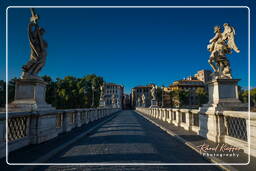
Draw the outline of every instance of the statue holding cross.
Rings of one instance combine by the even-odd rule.
[[[39,79],[41,80],[42,79],[36,75],[41,71],[41,70],[45,64],[46,61],[47,51],[46,52],[47,45],[46,41],[43,40],[43,35],[45,31],[42,27],[40,27],[38,23],[39,21],[39,16],[36,14],[35,9],[30,9],[31,11],[32,16],[30,18],[30,22],[28,26],[29,30],[28,32],[30,45],[31,50],[30,57],[29,61],[22,67],[23,71],[21,78],[24,79]]]

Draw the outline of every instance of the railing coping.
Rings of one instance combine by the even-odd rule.
[[[248,118],[249,112],[247,111],[230,111],[224,110],[226,111],[220,111],[219,114],[223,114],[224,116],[228,116],[240,118],[243,118],[247,119]],[[177,108],[150,108],[136,107],[139,109],[149,110],[152,109],[158,109],[163,110],[163,109],[167,110],[186,112],[190,112],[194,114],[199,114],[200,110],[201,109],[193,109]],[[256,112],[250,112],[250,119],[255,120],[256,120]],[[215,114],[211,112],[213,111],[206,111],[204,112],[203,113],[209,114],[207,113],[213,114]]]
[[[90,111],[94,111],[106,109],[109,110],[114,109],[116,108],[83,108],[79,109],[61,109],[49,110],[33,111],[29,111],[13,112],[8,112],[8,118],[24,116],[41,115],[50,115],[60,113],[69,112],[73,112]],[[5,120],[6,118],[6,112],[0,112],[0,120]]]
[[[201,110],[197,109],[191,109],[191,111],[190,109],[191,113],[195,114],[199,114],[199,111]]]
[[[188,112],[192,110],[190,109],[185,109],[181,108],[180,111],[183,112]]]
[[[234,117],[239,118],[243,118],[248,119],[249,113],[250,115],[250,119],[255,120],[256,120],[256,112],[242,111],[223,111],[223,115],[226,116]]]

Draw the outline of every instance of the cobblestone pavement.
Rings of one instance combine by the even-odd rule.
[[[103,163],[208,163],[201,156],[191,149],[163,131],[159,128],[142,117],[135,112],[126,110],[121,112],[113,119],[102,126],[97,130],[93,132],[88,136],[82,138],[78,141],[65,149],[60,153],[50,159],[47,163],[96,163],[94,162]],[[207,170],[218,170],[218,168],[214,166],[189,166],[185,165],[179,166],[80,166],[71,166],[42,166],[35,169],[38,170],[102,170],[148,170],[146,171],[153,170],[155,171],[160,170],[196,170],[200,169]]]

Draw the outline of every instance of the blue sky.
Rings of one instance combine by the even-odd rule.
[[[204,69],[211,69],[207,62],[209,54],[206,48],[209,40],[214,36],[213,31],[213,26],[218,25],[223,25],[226,21],[236,28],[236,42],[242,53],[237,54],[234,52],[229,57],[233,73],[233,77],[241,79],[240,85],[244,87],[248,86],[247,66],[248,62],[248,11],[246,8],[240,9],[180,9],[126,9],[85,9],[72,9],[68,8],[62,9],[36,9],[41,18],[40,25],[46,29],[45,39],[48,43],[48,53],[46,66],[39,75],[49,75],[54,78],[70,75],[78,77],[93,73],[104,77],[106,81],[125,85],[125,91],[129,92],[132,87],[139,85],[144,85],[150,83],[155,83],[159,85],[168,85],[174,81],[194,74],[197,70]],[[27,26],[31,12],[27,9],[9,9],[8,14],[9,30],[9,78],[18,77],[21,71],[20,67],[28,60],[30,51],[27,33]],[[251,52],[252,81],[255,76],[255,53]],[[4,79],[4,72],[1,72],[0,79]],[[4,68],[5,64],[1,62],[0,67]],[[253,81],[250,86],[255,86]],[[251,40],[253,45],[255,40]]]

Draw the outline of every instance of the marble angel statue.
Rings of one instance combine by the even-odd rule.
[[[239,53],[240,51],[237,46],[235,42],[235,31],[234,27],[230,26],[230,25],[226,23],[222,26],[224,26],[224,30],[225,31],[221,32],[221,28],[219,26],[215,26],[214,29],[215,36],[208,42],[210,43],[207,47],[207,48],[211,53],[210,57],[208,61],[211,67],[213,68],[214,72],[213,76],[215,80],[216,79],[218,78],[225,79],[232,79],[231,69],[229,61],[226,55],[231,54],[233,49],[236,53]]]

